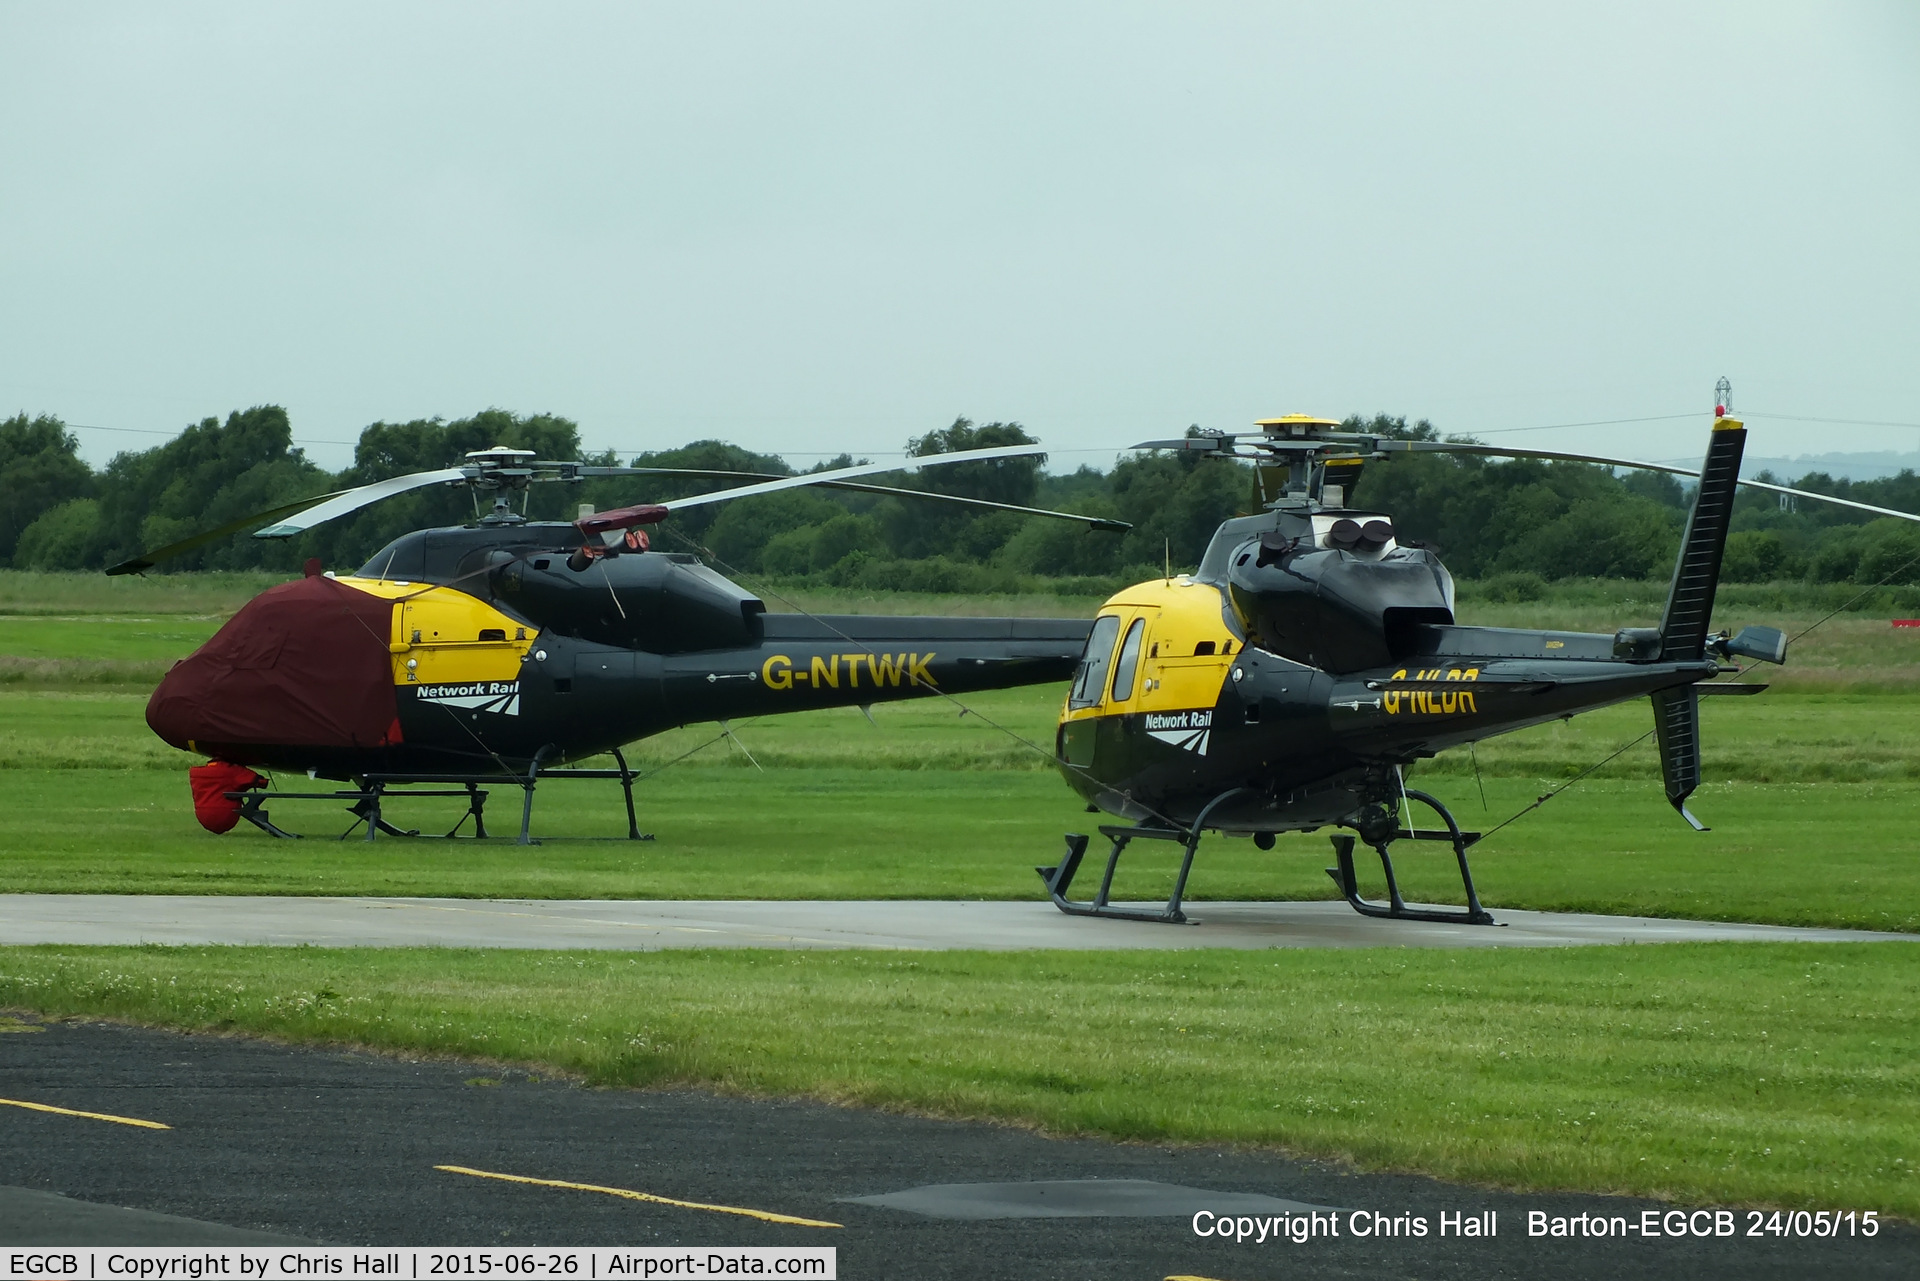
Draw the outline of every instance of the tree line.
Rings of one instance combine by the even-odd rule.
[[[700,552],[731,573],[843,587],[943,591],[1019,590],[1043,584],[1087,591],[1196,564],[1220,521],[1258,509],[1256,472],[1237,461],[1158,451],[1122,459],[1109,470],[1045,471],[1044,456],[965,464],[879,478],[876,483],[1120,519],[1134,526],[1125,535],[1088,530],[1078,524],[893,496],[807,488],[687,510],[659,530],[659,547]],[[499,445],[535,450],[541,459],[765,476],[798,474],[783,458],[708,439],[632,457],[581,456],[579,426],[564,417],[490,409],[463,419],[372,423],[360,434],[351,467],[333,474],[294,447],[287,412],[270,404],[202,420],[151,450],[122,452],[97,472],[78,456],[76,438],[57,417],[18,415],[0,422],[0,567],[91,571],[253,512],[408,472],[456,466],[468,451]],[[1574,578],[1658,579],[1670,572],[1691,495],[1675,477],[1581,464],[1422,453],[1367,466],[1349,504],[1391,513],[1402,538],[1438,548],[1455,575],[1513,585]],[[1758,491],[1741,493],[1723,572],[1728,582],[1920,582],[1920,531],[1911,523],[1805,501],[1794,507]],[[340,571],[358,567],[389,541],[415,528],[468,522],[480,514],[465,487],[437,487],[403,495],[284,543],[234,536],[170,561],[165,569],[296,569],[311,556]],[[572,519],[584,503],[600,509],[709,491],[743,480],[668,474],[532,486],[525,503],[531,519]],[[1908,470],[1893,478],[1854,483],[1813,472],[1793,485],[1904,511],[1920,510],[1920,477]],[[1034,442],[1020,424],[960,420],[907,442],[913,455]],[[1413,439],[1439,439],[1431,422],[1379,416],[1347,419],[1345,427]],[[844,455],[812,470],[854,463]]]

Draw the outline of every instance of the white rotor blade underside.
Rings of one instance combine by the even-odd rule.
[[[291,537],[320,524],[348,514],[377,501],[429,485],[462,481],[468,478],[468,468],[450,468],[432,472],[414,473],[376,482],[347,491],[285,520],[255,532],[253,538],[280,539]]]
[[[1584,462],[1658,472],[1698,479],[1698,470],[1662,464],[1569,452],[1441,442],[1382,440],[1376,445],[1382,452],[1427,453],[1431,452],[1460,453],[1497,457],[1512,457]],[[1773,493],[1804,498],[1889,517],[1920,522],[1920,514],[1895,510],[1838,497],[1755,480],[1739,479],[1736,484]]]
[[[900,461],[870,464],[764,482],[658,503],[670,511],[728,500],[864,476],[916,470],[926,467],[969,461],[982,461],[1045,454],[1045,445],[1034,444],[962,451],[951,453],[907,458]]]
[[[1115,531],[1131,528],[1129,524],[1109,518],[1032,507],[930,491],[904,489],[815,476],[806,478],[820,486],[854,492],[930,500],[1077,522],[1099,529]],[[744,472],[715,469],[649,468],[634,467],[594,469],[593,475],[654,475],[745,480],[757,482],[790,479],[776,474]]]

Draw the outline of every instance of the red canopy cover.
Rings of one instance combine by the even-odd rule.
[[[223,833],[236,826],[242,807],[242,802],[226,798],[226,792],[245,790],[265,782],[261,776],[248,768],[219,761],[213,761],[189,770],[195,815],[203,827],[214,833]]]
[[[275,586],[246,605],[201,648],[170,670],[149,701],[146,720],[159,737],[178,748],[246,759],[245,745],[374,747],[400,741],[388,646],[393,602],[318,575]]]

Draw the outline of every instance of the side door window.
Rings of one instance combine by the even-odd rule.
[[[1131,699],[1139,667],[1146,622],[1145,617],[1134,620],[1127,632],[1114,667],[1110,700],[1116,703]]]
[[[1098,703],[1103,695],[1121,620],[1117,615],[1101,615],[1094,623],[1069,695],[1069,709],[1088,708]]]

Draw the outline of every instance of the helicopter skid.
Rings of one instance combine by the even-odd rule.
[[[1144,827],[1114,827],[1103,825],[1099,831],[1113,842],[1099,892],[1092,902],[1072,901],[1066,896],[1085,853],[1089,838],[1085,834],[1075,833],[1067,835],[1067,854],[1056,867],[1035,869],[1047,883],[1049,895],[1056,907],[1068,914],[1175,924],[1191,924],[1178,905],[1197,842],[1190,833],[1181,830]],[[1119,859],[1128,842],[1136,838],[1175,840],[1188,844],[1174,895],[1163,910],[1113,907],[1107,900]]]
[[[1087,834],[1071,833],[1066,836],[1066,853],[1056,866],[1035,868],[1055,906],[1065,914],[1173,924],[1195,924],[1181,910],[1184,893],[1203,830],[1212,810],[1246,795],[1246,789],[1233,789],[1212,800],[1189,828],[1144,823],[1136,826],[1103,825],[1097,830],[1112,843],[1099,889],[1091,901],[1069,899],[1068,895],[1091,841]],[[1446,825],[1444,830],[1393,828],[1373,846],[1381,858],[1390,901],[1382,904],[1360,896],[1353,860],[1354,835],[1331,836],[1338,866],[1326,870],[1356,913],[1382,918],[1478,925],[1500,924],[1480,905],[1465,851],[1480,837],[1478,832],[1463,832],[1445,807],[1431,795],[1408,788],[1405,795],[1432,808]],[[1468,903],[1464,910],[1409,906],[1401,895],[1388,847],[1399,839],[1445,841],[1453,846]],[[1121,854],[1134,839],[1178,841],[1184,846],[1183,859],[1167,905],[1160,909],[1114,906],[1109,899]]]
[[[470,805],[443,839],[454,837],[470,816],[475,820],[475,836],[486,837],[483,810],[488,793],[469,782],[464,789],[412,789],[388,792],[385,782],[375,782],[362,787],[323,792],[281,792],[258,790],[226,793],[227,799],[241,801],[240,817],[271,836],[280,839],[303,839],[302,834],[284,830],[272,822],[266,803],[299,800],[326,800],[350,803],[347,810],[355,819],[338,839],[346,840],[364,821],[368,826],[365,840],[373,840],[377,831],[399,837],[418,837],[419,829],[402,829],[383,818],[381,806],[384,801],[400,797],[465,797]]]
[[[1407,789],[1404,794],[1409,801],[1417,800],[1434,810],[1445,824],[1445,830],[1396,828],[1372,845],[1381,859],[1390,901],[1384,905],[1359,896],[1353,856],[1356,837],[1344,834],[1330,836],[1338,867],[1325,869],[1352,908],[1360,914],[1374,917],[1478,925],[1500,924],[1481,906],[1473,883],[1466,851],[1481,835],[1462,831],[1445,806],[1428,793]],[[1467,901],[1465,909],[1423,908],[1408,907],[1401,894],[1388,848],[1393,841],[1401,839],[1445,841],[1453,845]]]
[[[396,837],[419,837],[419,829],[401,829],[382,817],[383,802],[402,797],[466,797],[469,808],[441,839],[455,839],[470,816],[474,821],[473,838],[488,838],[483,809],[489,794],[480,784],[512,783],[525,789],[519,845],[539,844],[529,833],[535,786],[540,779],[618,779],[622,785],[629,828],[626,840],[652,841],[653,835],[639,831],[631,787],[637,776],[618,749],[611,750],[619,769],[542,768],[538,755],[525,776],[450,773],[362,774],[354,787],[327,792],[283,792],[258,789],[226,793],[227,799],[241,802],[241,817],[275,838],[300,839],[302,835],[284,830],[272,822],[265,806],[270,802],[301,800],[327,800],[350,803],[348,810],[355,820],[338,839],[345,840],[364,822],[366,826],[365,840],[372,841],[380,831]],[[421,788],[416,785],[389,791],[396,784],[415,785],[428,783],[457,784],[459,788]]]
[[[1214,798],[1199,814],[1190,828],[1142,824],[1135,826],[1103,825],[1097,830],[1112,843],[1099,891],[1091,902],[1070,900],[1066,896],[1083,859],[1089,840],[1086,834],[1073,833],[1066,835],[1067,853],[1055,867],[1036,867],[1056,908],[1068,914],[1175,924],[1198,924],[1187,919],[1180,906],[1199,843],[1209,816],[1218,806],[1249,794],[1247,789],[1234,788]],[[1183,859],[1166,907],[1159,910],[1115,907],[1108,901],[1120,856],[1133,839],[1176,840],[1184,845]]]

